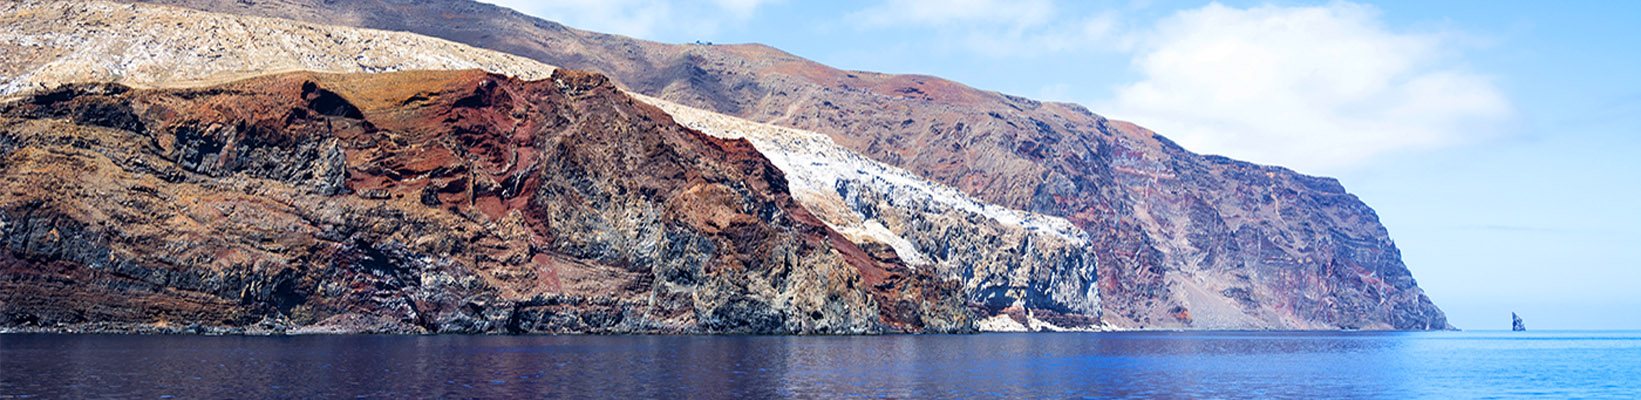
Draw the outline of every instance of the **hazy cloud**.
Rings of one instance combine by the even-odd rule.
[[[1055,5],[1051,0],[888,0],[857,13],[858,21],[869,26],[933,26],[972,25],[1003,26],[1026,28],[1048,23],[1054,15]]]
[[[947,48],[967,50],[989,56],[1028,56],[1084,49],[1103,44],[1117,29],[1116,14],[1100,13],[1082,16],[1069,16],[1052,0],[886,0],[876,5],[853,13],[848,18],[862,29],[912,29],[933,30]]]
[[[652,39],[665,35],[699,36],[706,40],[725,25],[743,22],[752,17],[759,7],[781,0],[565,0],[543,1],[519,0],[483,0],[580,29]]]
[[[1511,112],[1511,105],[1487,77],[1464,69],[1452,56],[1454,44],[1440,33],[1397,33],[1384,27],[1375,8],[1344,2],[1317,7],[1287,7],[1269,6],[1241,9],[1216,4],[1175,14],[1158,22],[1153,29],[1135,33],[1133,66],[1144,78],[1120,88],[1113,99],[1096,107],[1099,112],[1146,126],[1195,151],[1293,167],[1304,172],[1327,173],[1355,167],[1394,152],[1434,148],[1474,140],[1488,133]]]

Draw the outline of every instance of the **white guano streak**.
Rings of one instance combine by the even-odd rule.
[[[628,91],[631,96],[665,110],[680,124],[717,138],[747,140],[786,175],[794,196],[807,208],[823,207],[815,197],[836,192],[839,180],[851,179],[878,186],[878,191],[910,202],[942,204],[984,216],[1004,225],[1018,226],[1028,231],[1048,232],[1065,239],[1073,245],[1082,246],[1088,243],[1087,234],[1065,219],[1011,209],[977,200],[956,189],[924,179],[902,169],[877,162],[836,144],[827,136],[814,132],[755,122],[686,106]],[[844,207],[856,219],[841,227],[838,221],[821,218],[832,228],[848,236],[866,236],[892,247],[901,258],[911,265],[930,264],[929,258],[917,250],[911,241],[887,228],[879,221],[867,218],[850,208]]]

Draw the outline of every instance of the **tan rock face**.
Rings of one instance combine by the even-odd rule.
[[[846,333],[968,330],[973,322],[955,285],[867,255],[790,200],[783,175],[746,142],[717,139],[683,128],[655,108],[633,101],[599,75],[559,70],[548,80],[529,82],[477,70],[353,75],[292,73],[191,89],[131,90],[119,85],[71,85],[0,106],[0,275],[0,324],[15,329],[405,332],[779,332]]]
[[[1444,314],[1423,295],[1373,211],[1331,179],[1306,176],[1285,169],[1197,155],[1137,126],[1103,118],[1075,105],[1040,102],[978,90],[934,77],[840,71],[760,45],[668,45],[577,30],[468,0],[408,1],[343,1],[287,0],[247,3],[192,0],[152,0],[214,11],[416,32],[528,57],[554,65],[604,72],[628,89],[674,102],[744,118],[823,133],[846,148],[999,205],[1067,219],[1086,231],[1098,260],[1096,279],[1103,321],[1119,327],[1141,328],[1438,329],[1447,327]]]

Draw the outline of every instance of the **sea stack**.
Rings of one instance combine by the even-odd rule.
[[[1525,325],[1521,317],[1519,317],[1516,313],[1512,312],[1512,331],[1525,331],[1526,329]]]

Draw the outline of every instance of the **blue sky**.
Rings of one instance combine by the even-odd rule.
[[[1641,2],[1383,1],[1379,2],[1229,1],[893,0],[810,2],[790,0],[597,0],[551,1],[501,0],[497,3],[580,28],[667,42],[763,43],[843,69],[936,75],[981,88],[1042,99],[1078,102],[1101,114],[1147,126],[1193,150],[1333,176],[1377,210],[1423,288],[1463,329],[1507,329],[1509,312],[1519,311],[1533,329],[1641,329],[1641,188],[1641,23]]]

